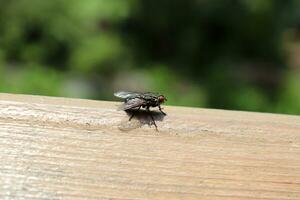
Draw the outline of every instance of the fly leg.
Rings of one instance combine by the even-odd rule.
[[[138,106],[140,107],[136,110],[134,110],[130,118],[129,119],[130,122],[131,120],[138,111],[140,110],[141,106]]]
[[[148,106],[146,109],[150,116],[154,125],[156,128],[157,131],[157,126],[153,117],[149,108]]]
[[[166,113],[162,111],[162,109],[160,105],[158,105],[160,112],[164,115],[166,115]]]

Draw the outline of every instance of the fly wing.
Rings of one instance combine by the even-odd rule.
[[[130,99],[123,104],[119,107],[119,110],[128,110],[130,109],[139,107],[145,104],[147,102],[143,99],[139,98],[132,98],[134,99]]]
[[[135,92],[130,92],[122,91],[118,91],[120,92],[116,92],[115,91],[114,96],[125,99],[130,97],[134,97],[140,94],[141,93]]]

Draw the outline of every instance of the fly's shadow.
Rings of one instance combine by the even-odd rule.
[[[119,129],[125,131],[129,131],[134,129],[139,128],[145,125],[151,126],[155,126],[155,127],[157,131],[157,127],[155,121],[163,121],[163,120],[165,116],[164,114],[158,111],[150,111],[139,109],[131,109],[125,111],[129,117],[125,119],[127,120],[123,120],[119,127]]]

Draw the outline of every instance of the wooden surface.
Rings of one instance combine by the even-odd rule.
[[[159,132],[147,125],[149,117],[142,112],[130,122],[125,112],[116,110],[120,102],[106,102],[34,96],[0,94],[0,199],[124,199],[206,199],[235,200],[239,199],[292,200],[300,200],[300,116],[295,116],[229,111],[166,106],[164,110],[168,115],[164,117],[155,113]]]

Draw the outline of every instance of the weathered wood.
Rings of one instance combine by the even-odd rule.
[[[150,122],[145,114],[141,113],[129,123],[125,112],[116,110],[120,102],[107,102],[35,96],[0,94],[0,199],[149,199],[218,199],[222,200],[251,199],[300,200],[300,117],[296,116],[178,107],[165,107],[165,111],[168,115],[163,119],[158,113],[156,117],[159,132],[146,124]]]

